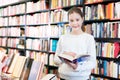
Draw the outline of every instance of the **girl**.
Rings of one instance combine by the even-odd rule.
[[[95,69],[96,61],[96,56],[95,41],[93,36],[89,34],[84,32],[83,24],[84,18],[83,18],[84,16],[80,9],[76,7],[71,8],[68,12],[68,15],[69,23],[72,29],[72,31],[70,33],[63,35],[60,37],[58,42],[55,56],[54,61],[59,67],[58,69],[59,75],[61,79],[62,80],[88,80],[91,73],[91,71],[94,67]],[[90,55],[89,59],[88,59],[84,61],[73,63],[66,60],[61,60],[58,56],[58,54],[65,54],[63,53],[68,54],[74,57],[75,56],[81,54],[86,54]]]

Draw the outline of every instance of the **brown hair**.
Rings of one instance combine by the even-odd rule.
[[[76,7],[72,7],[72,8],[68,10],[68,15],[69,15],[75,12],[76,13],[78,13],[83,19],[84,17],[84,15],[80,8]],[[82,23],[82,27],[81,27],[84,32],[85,30],[84,23],[83,25]],[[68,18],[69,18],[69,17],[68,16]]]
[[[72,8],[68,10],[68,15],[69,15],[75,12],[76,13],[78,13],[83,19],[84,16],[80,8],[76,7],[72,7]]]

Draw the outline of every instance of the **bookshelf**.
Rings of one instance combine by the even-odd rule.
[[[118,9],[120,2],[119,0],[93,0],[93,2],[89,0],[18,0],[17,2],[13,0],[13,2],[9,3],[7,3],[8,1],[5,2],[6,4],[0,6],[0,48],[3,48],[7,50],[7,54],[14,52],[17,50],[19,54],[25,56],[33,58],[33,59],[40,55],[37,54],[42,54],[46,53],[46,57],[44,73],[46,74],[49,73],[56,73],[57,71],[57,66],[54,65],[53,60],[55,52],[56,47],[55,47],[60,35],[70,32],[70,28],[68,24],[67,15],[67,10],[72,7],[74,6],[78,7],[82,7],[81,8],[85,14],[85,18],[84,23],[86,25],[86,29],[90,29],[92,33],[90,33],[94,36],[97,43],[96,46],[101,49],[97,49],[98,56],[97,54],[98,65],[96,66],[100,67],[95,69],[94,73],[91,74],[93,80],[94,79],[100,78],[111,79],[118,79],[120,74],[119,67],[119,62],[118,64],[119,59],[115,56],[111,56],[111,54],[109,57],[104,55],[103,57],[101,54],[102,49],[103,51],[102,45],[105,45],[102,43],[108,43],[112,45],[116,42],[120,45],[120,12]],[[105,63],[104,62],[104,61],[109,63],[111,62],[112,64],[115,63],[117,67],[117,72],[115,76],[104,75],[103,72],[101,73],[102,69],[103,71],[103,65],[101,62]],[[1,0],[0,3],[1,5],[4,0]],[[107,29],[106,34],[104,29]],[[41,5],[43,6],[38,6]],[[106,53],[109,54],[111,53]]]
[[[109,26],[115,25],[119,25],[120,17],[116,16],[116,14],[119,15],[117,12],[114,13],[114,11],[109,12],[111,13],[110,15],[112,16],[110,16],[108,15],[109,11],[108,13],[109,10],[106,10],[111,4],[115,4],[114,5],[120,2],[116,0],[98,0],[100,1],[92,2],[84,2],[84,4],[80,5],[74,5],[78,7],[83,7],[83,10],[86,15],[85,14],[85,19],[84,24],[88,27],[86,28],[90,28],[92,26],[93,26],[92,30],[95,31],[91,34],[94,35],[96,42],[101,44],[104,43],[108,43],[114,45],[115,42],[116,44],[116,41],[119,45],[119,35],[117,35],[119,31],[114,33],[114,31],[111,33],[109,33],[109,31],[106,33],[102,32],[104,31],[99,29],[105,26],[109,27],[107,26],[111,25]],[[99,78],[104,79],[118,79],[119,77],[118,78],[119,74],[119,67],[118,58],[117,58],[114,56],[110,55],[108,56],[104,55],[104,57],[100,55],[102,53],[100,52],[99,52],[100,54],[98,55],[97,56],[97,60],[102,62],[103,60],[104,66],[107,62],[111,62],[112,64],[110,65],[115,64],[116,69],[112,71],[116,71],[118,73],[113,73],[116,75],[112,75],[112,73],[110,77],[110,75],[103,75],[103,71],[102,74],[98,73],[92,73],[91,76],[94,76],[90,79],[98,79],[96,78],[101,79]],[[100,8],[100,11],[96,12],[98,11],[94,12],[95,13],[97,14],[92,14],[93,12],[90,10],[94,10],[91,8],[95,8],[97,11],[97,9],[99,10]],[[64,9],[66,10],[70,8],[71,7],[73,6],[65,7],[64,6],[61,8],[60,9]],[[51,10],[59,10],[59,8],[60,7],[57,7],[53,9]],[[56,23],[52,23],[52,25],[59,24],[58,22],[54,22]],[[90,7],[89,11],[88,8],[88,7]],[[98,65],[101,65],[100,62]],[[90,11],[91,11],[92,12],[87,12]],[[112,12],[113,13],[115,14],[113,15]],[[119,30],[118,27],[117,30]],[[90,24],[91,26],[89,27]],[[111,53],[106,53],[109,54]],[[102,9],[106,9],[104,10]],[[99,46],[101,46],[100,44]],[[111,46],[113,47],[115,46]],[[102,66],[98,66],[100,67]],[[94,16],[91,16],[92,15]],[[99,70],[100,72],[100,69]]]
[[[101,0],[97,1],[97,0],[95,2],[93,1],[89,2],[89,0],[86,0],[85,5],[85,24],[88,25],[90,24],[92,26],[91,30],[94,32],[92,33],[95,38],[96,42],[97,52],[97,66],[95,70],[91,75],[91,79],[114,79],[116,80],[120,78],[119,75],[120,74],[119,69],[119,59],[116,57],[120,54],[119,48],[117,52],[114,50],[118,48],[115,46],[115,44],[118,44],[118,47],[120,46],[119,41],[120,36],[119,35],[119,25],[120,17],[117,16],[119,15],[116,10],[118,6],[117,4],[120,3],[119,1],[115,0]],[[109,27],[109,31],[108,29]],[[115,49],[112,49],[113,48]],[[113,67],[115,68],[112,68]]]
[[[38,75],[40,80],[42,76],[41,74],[43,66],[44,64],[45,66],[43,67],[47,68],[48,60],[48,50],[49,34],[47,31],[49,30],[48,25],[49,27],[49,13],[48,4],[47,0],[37,1],[34,2],[30,0],[19,0],[18,2],[13,2],[8,4],[8,2],[7,0],[5,5],[0,6],[0,34],[0,48],[4,48],[6,50],[7,56],[6,60],[3,62],[6,64],[4,68],[3,73],[7,73],[8,72],[10,67],[8,66],[12,65],[13,57],[12,55],[17,54],[21,55],[19,56],[24,56],[28,58],[34,59],[33,63],[35,64],[38,63],[41,65],[36,65],[39,70],[37,70],[36,73],[37,74],[36,77],[38,77]],[[28,59],[28,65],[27,63],[27,59],[25,58],[25,65],[22,66],[20,70],[23,69],[24,69],[23,74],[27,74],[28,77],[28,73],[30,73],[32,76],[32,71],[30,72],[26,73],[26,71],[29,71],[31,62],[30,63]],[[13,71],[9,72],[12,73],[12,76],[16,76],[21,78],[21,80],[26,80],[30,79],[24,75],[16,75],[18,74],[17,69],[20,67],[16,67],[16,69],[17,71]],[[8,59],[10,59],[11,62],[10,63],[6,61]],[[35,78],[35,77],[31,78],[34,80]],[[19,62],[15,64],[18,64],[19,66]],[[2,4],[2,1],[0,1],[1,2],[0,4]],[[24,63],[21,63],[21,65],[24,64]],[[29,69],[27,69],[28,67],[29,65]],[[38,71],[40,72],[37,73],[37,71]],[[43,6],[38,6],[41,5]],[[24,66],[26,65],[27,67]],[[8,69],[6,68],[9,67]],[[43,18],[44,16],[44,20]],[[30,77],[32,77],[31,75]]]

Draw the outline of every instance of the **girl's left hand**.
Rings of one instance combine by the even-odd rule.
[[[69,61],[65,60],[65,63],[72,67],[74,69],[76,69],[78,65],[78,63],[79,62],[73,63]]]

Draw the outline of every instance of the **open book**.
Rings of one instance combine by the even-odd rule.
[[[90,55],[86,54],[81,54],[74,57],[68,54],[61,53],[61,54],[58,55],[58,56],[62,61],[67,60],[73,63],[84,61],[88,59],[89,59]]]

